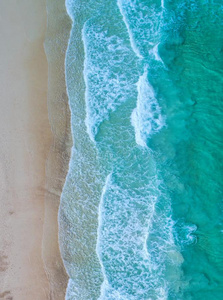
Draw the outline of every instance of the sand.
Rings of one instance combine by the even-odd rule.
[[[46,177],[45,214],[43,245],[43,256],[47,272],[51,287],[51,295],[52,299],[63,299],[67,285],[68,278],[61,260],[58,245],[58,222],[57,218],[61,192],[63,187],[68,168],[72,144],[70,118],[70,111],[66,92],[64,63],[66,50],[71,28],[71,21],[66,12],[64,0],[47,0],[48,22],[45,43],[45,47],[48,63],[48,105],[49,119],[53,135],[53,140],[47,162],[46,169]]]
[[[46,0],[0,0],[0,39],[1,43],[0,52],[0,126],[1,130],[0,139],[0,258],[0,299],[32,300],[59,299],[64,299],[67,278],[59,252],[57,216],[60,195],[66,173],[69,156],[70,139],[69,126],[69,109],[67,105],[67,99],[63,81],[61,92],[63,96],[61,107],[65,113],[57,115],[56,111],[50,111],[50,127],[48,115],[47,98],[48,91],[48,104],[50,109],[49,99],[53,97],[48,90],[48,65],[43,45],[46,28]],[[64,80],[64,75],[61,69],[53,76]],[[60,66],[66,49],[63,49],[58,65]],[[63,150],[61,146],[61,134],[66,133],[63,137]],[[63,0],[57,2],[64,6]],[[67,20],[67,29],[69,33],[69,24]],[[62,38],[67,39],[68,32]]]

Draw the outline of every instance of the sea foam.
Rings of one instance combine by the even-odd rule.
[[[146,59],[151,49],[160,42],[161,37],[162,19],[162,9],[160,5],[148,5],[147,1],[121,0],[117,0],[117,4],[122,15],[123,19],[129,34],[129,38],[131,42],[132,48],[136,55],[141,59]]]
[[[131,117],[131,122],[134,127],[135,131],[135,135],[136,143],[141,146],[145,147],[148,138],[153,134],[159,131],[165,124],[165,120],[162,115],[158,102],[155,96],[155,93],[152,87],[148,81],[148,72],[149,71],[145,70],[143,75],[139,79],[137,86],[138,93],[137,104],[136,108],[133,111]]]
[[[176,261],[172,256],[181,257],[179,252],[174,242],[173,233],[173,227],[174,223],[171,216],[171,211],[169,200],[165,200],[160,193],[159,188],[159,180],[155,177],[151,177],[149,185],[142,188],[130,188],[126,189],[118,179],[121,175],[110,173],[107,178],[103,190],[99,210],[99,221],[97,245],[97,253],[102,267],[104,279],[101,289],[101,295],[99,299],[107,300],[124,299],[128,300],[147,299],[167,299],[169,285],[168,280],[168,276],[165,277],[165,268],[173,277],[173,268],[175,273],[175,279],[178,280],[180,275],[176,270]],[[164,200],[166,202],[164,210],[159,207],[164,204]],[[130,180],[126,176],[125,181]],[[182,259],[178,259],[181,265]]]
[[[109,1],[105,7],[103,0],[98,0],[95,9],[94,0],[85,5],[78,1],[81,11],[76,9],[76,26],[72,36],[69,61],[73,63],[73,80],[70,76],[69,88],[72,111],[72,123],[75,142],[69,176],[70,191],[64,197],[63,206],[67,213],[65,220],[66,237],[63,241],[69,253],[66,266],[70,276],[66,299],[134,300],[167,299],[177,291],[181,276],[180,267],[183,261],[179,246],[176,242],[171,201],[154,157],[147,145],[148,140],[165,126],[165,119],[162,115],[158,96],[150,78],[152,66],[164,66],[158,50],[162,36],[160,29],[162,25],[161,14],[162,8],[160,2],[155,5],[148,5],[148,1],[134,1],[127,0]],[[70,14],[76,2],[68,1]],[[80,66],[75,67],[80,59]],[[81,47],[77,45],[82,42]]]
[[[100,26],[91,21],[85,23],[82,33],[82,37],[85,51],[84,74],[86,89],[85,95],[86,103],[86,117],[85,121],[88,133],[93,142],[98,132],[99,127],[102,122],[109,119],[110,113],[114,112],[117,108],[131,96],[135,78],[126,72],[128,70],[131,63],[134,65],[133,57],[130,49],[126,45],[122,38],[115,35],[109,36],[107,32],[103,30]]]

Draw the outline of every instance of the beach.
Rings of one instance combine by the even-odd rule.
[[[1,41],[0,56],[1,73],[0,78],[0,99],[1,103],[0,120],[1,131],[0,140],[0,186],[1,207],[0,214],[0,299],[15,299],[19,300],[32,299],[64,299],[67,282],[67,276],[60,255],[58,240],[58,231],[57,218],[60,195],[65,178],[69,159],[69,150],[71,145],[69,129],[69,111],[66,93],[64,75],[64,59],[66,48],[66,40],[69,36],[69,19],[66,15],[63,1],[47,1],[22,0],[18,1],[4,0],[0,2],[0,37]],[[46,55],[44,49],[44,42],[47,25],[47,14],[46,5],[51,6],[57,6],[58,18],[56,14],[57,26],[66,25],[59,30],[65,30],[59,37],[64,43],[55,48],[54,58],[49,62],[50,54]],[[55,37],[48,34],[49,43],[53,44]],[[52,73],[50,66],[57,61],[56,68]],[[53,24],[50,29],[57,30]],[[58,89],[53,90],[56,84]],[[50,103],[52,98],[55,103]],[[47,40],[45,45],[47,49]]]
[[[10,300],[75,300],[97,299],[101,300],[122,299],[135,300],[158,299],[198,300],[209,299],[221,300],[223,293],[223,257],[220,250],[223,246],[222,189],[223,133],[222,86],[222,30],[223,10],[220,1],[172,1],[122,0],[112,1],[94,0],[1,0],[0,5],[0,170],[0,299]]]

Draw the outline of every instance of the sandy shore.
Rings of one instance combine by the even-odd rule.
[[[22,300],[33,299],[37,300],[54,299],[64,299],[65,290],[67,279],[60,256],[58,244],[57,221],[57,213],[60,194],[65,176],[70,151],[64,145],[62,150],[58,142],[61,138],[61,134],[55,136],[55,131],[67,133],[63,139],[65,145],[70,146],[69,137],[69,110],[66,103],[66,95],[63,90],[63,106],[64,114],[60,115],[60,123],[67,125],[53,130],[53,135],[50,127],[47,107],[48,67],[43,45],[46,27],[46,0],[1,0],[0,5],[0,69],[0,126],[1,130],[0,139],[0,240],[0,299],[11,299]],[[51,117],[55,121],[50,123],[56,128],[57,119],[55,112],[51,112]],[[60,71],[60,78],[63,82],[63,75]],[[61,168],[63,157],[65,157],[63,167]],[[46,160],[47,162],[47,175],[46,176]],[[57,1],[64,5],[63,1]],[[61,54],[60,60],[64,59]]]

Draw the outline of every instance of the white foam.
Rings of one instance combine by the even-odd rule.
[[[190,224],[192,225],[187,225],[185,226],[186,236],[186,240],[183,242],[187,244],[196,243],[197,241],[196,236],[194,234],[197,229],[197,226],[194,224]]]
[[[157,99],[156,99],[154,91],[147,78],[148,73],[145,67],[144,75],[140,76],[139,80],[137,84],[138,95],[137,100],[137,106],[133,111],[131,117],[131,122],[135,130],[135,139],[137,144],[143,147],[146,147],[146,143],[148,138],[153,134],[159,131],[165,124],[165,120],[161,114],[161,110],[158,103]]]
[[[158,293],[159,296],[157,298],[157,300],[167,300],[168,298],[168,288],[164,288],[163,287],[159,288],[157,295]]]
[[[73,12],[72,12],[76,1],[77,2],[76,0],[75,0],[65,0],[65,4],[66,10],[68,14],[72,21],[74,21],[74,17]]]
[[[84,64],[84,71],[83,71],[85,86],[85,97],[86,113],[86,117],[85,121],[86,127],[87,132],[90,138],[94,143],[95,139],[94,141],[94,135],[91,128],[89,118],[90,112],[89,103],[87,100],[89,97],[89,89],[87,73],[88,64],[87,47],[87,41],[85,37],[84,31],[84,27],[83,26],[82,34],[82,38],[84,46],[85,55]]]
[[[154,56],[155,60],[158,61],[162,62],[162,64],[164,64],[163,61],[160,56],[158,50],[159,43],[155,45],[149,52],[150,54]]]
[[[150,50],[159,43],[161,38],[162,18],[162,11],[160,7],[146,4],[145,2],[129,0],[117,0],[117,4],[128,32],[130,43],[133,50],[138,58],[143,59],[148,56]]]
[[[102,220],[101,215],[102,217],[103,203],[104,195],[105,195],[108,185],[111,180],[112,173],[110,173],[107,177],[102,192],[98,210],[98,224],[97,237],[96,252],[99,259],[104,280],[101,287],[101,294],[98,300],[102,300],[105,299],[105,290],[108,289],[108,280],[106,276],[105,269],[102,262],[101,252],[100,245],[101,234],[102,226]]]
[[[86,87],[85,91],[86,113],[86,117],[85,122],[88,134],[93,142],[99,127],[104,120],[108,120],[110,113],[115,111],[118,107],[130,97],[134,90],[134,85],[136,81],[136,76],[134,70],[135,58],[131,51],[120,37],[116,36],[108,36],[108,33],[98,25],[86,22],[82,31],[82,38],[84,46],[85,55],[84,68],[84,78]]]
[[[164,0],[161,0],[161,6],[164,10],[165,6]]]
[[[73,281],[70,277],[69,279],[66,291],[65,300],[71,300],[75,299],[77,295],[76,295],[74,286]]]
[[[143,245],[144,259],[149,259],[150,257],[150,255],[147,248],[147,242],[149,238],[150,228],[151,230],[152,223],[155,213],[155,205],[157,201],[157,197],[154,197],[152,202],[151,205],[151,216],[149,220],[148,219],[148,224],[145,228],[144,226],[144,241]]]
[[[132,48],[134,52],[138,58],[143,59],[143,57],[140,52],[140,51],[137,46],[134,39],[132,30],[130,30],[130,27],[127,19],[122,6],[121,1],[122,0],[117,0],[117,4],[121,13],[121,14],[123,18],[123,20],[126,26],[129,36],[130,43]]]
[[[168,200],[166,204],[162,203],[163,209],[157,207],[160,180],[155,177],[150,179],[150,184],[143,189],[124,189],[117,183],[115,178],[112,173],[107,176],[102,193],[99,209],[99,221],[97,245],[97,252],[103,272],[104,277],[104,281],[101,287],[101,294],[99,300],[133,300],[144,299],[145,295],[151,295],[157,299],[164,300],[168,298],[169,283],[166,268],[169,270],[170,278],[175,278],[178,283],[179,280],[179,271],[181,262],[180,258],[181,256],[175,244],[173,234],[173,229],[174,223],[171,217],[171,209]],[[173,256],[178,258],[178,264],[172,260]]]

